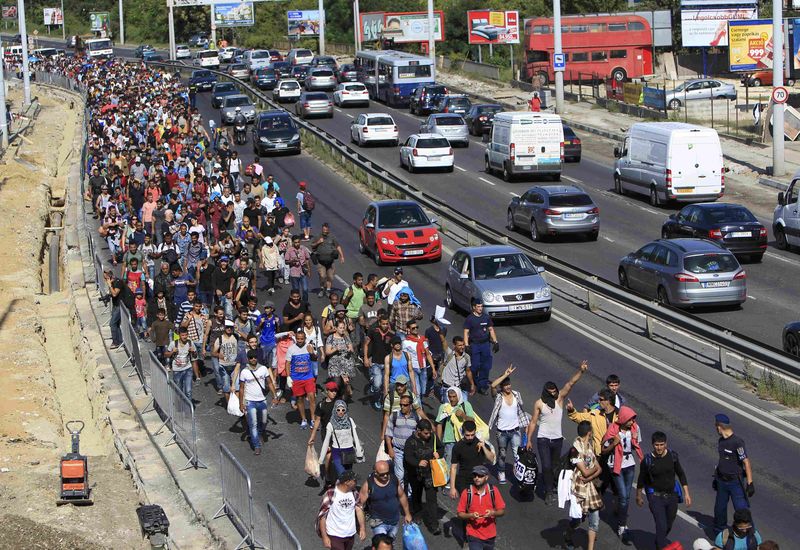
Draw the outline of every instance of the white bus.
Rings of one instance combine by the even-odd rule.
[[[85,41],[86,53],[88,57],[113,57],[113,46],[111,40],[107,38],[101,38],[99,39],[90,39]]]
[[[390,106],[408,104],[410,98],[416,88],[425,84],[433,84],[435,75],[435,67],[430,58],[399,51],[387,50],[369,50],[356,52],[355,63],[358,69],[359,79],[367,86],[371,98],[381,101]]]

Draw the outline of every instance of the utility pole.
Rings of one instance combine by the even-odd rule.
[[[62,39],[66,39],[65,21],[64,8],[64,0],[61,0],[61,6],[62,26]]]
[[[24,0],[18,0],[18,19],[19,31],[21,39],[22,52],[24,95],[23,105],[26,107],[30,105],[31,101],[30,74],[28,43],[28,36],[26,28],[25,13],[25,4]]]
[[[561,18],[561,7],[560,0],[553,0],[553,5],[554,19],[553,23],[554,27],[554,54],[562,54],[562,47]],[[555,73],[556,101],[556,112],[563,115],[564,109],[564,76],[562,70]],[[553,63],[552,58],[549,63]]]
[[[773,55],[773,87],[783,86],[784,66],[784,51],[782,21],[782,2],[775,0],[773,4],[773,45],[772,49]],[[779,177],[785,175],[784,154],[784,104],[773,103],[773,175]]]
[[[435,36],[434,17],[433,0],[428,0],[427,4],[428,18],[428,44],[429,56],[435,67],[436,62],[435,49]]]
[[[123,1],[124,0],[118,0],[119,19],[120,39],[119,44],[125,44],[124,25]]]
[[[355,48],[356,52],[361,51],[361,39],[360,16],[360,11],[359,0],[354,0],[354,22]]]
[[[4,65],[4,49],[0,45],[0,144],[5,149],[8,145],[9,132],[8,129],[5,90]]]
[[[319,26],[319,55],[325,55],[325,12],[324,7],[323,0],[318,0]]]
[[[211,34],[209,48],[212,49],[217,49],[216,42],[217,44],[216,35],[215,8],[215,4],[213,0],[209,6],[210,10]],[[210,45],[213,44],[213,46]]]
[[[173,0],[167,0],[168,12],[169,40],[169,60],[175,60],[176,56],[176,52],[174,21],[174,4]]]

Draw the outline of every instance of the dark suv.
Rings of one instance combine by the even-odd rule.
[[[290,115],[285,110],[272,110],[259,113],[255,119],[252,130],[253,151],[257,155],[262,156],[268,153],[292,152],[298,154],[301,150],[301,138],[299,129]]]
[[[411,114],[424,115],[430,114],[434,110],[436,102],[440,96],[447,95],[448,91],[444,85],[434,84],[429,84],[418,87],[412,94],[409,101],[409,109]]]
[[[489,133],[491,129],[494,115],[502,110],[501,106],[497,104],[480,104],[478,105],[472,105],[470,109],[464,116],[465,121],[467,124],[470,134],[479,136],[485,133]]]
[[[435,112],[442,113],[452,113],[464,115],[471,109],[471,101],[464,95],[446,95],[444,96],[440,96],[434,108]]]

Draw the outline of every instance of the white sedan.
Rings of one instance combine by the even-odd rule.
[[[176,59],[191,59],[192,53],[188,46],[184,44],[176,45],[175,52]]]
[[[379,113],[365,113],[357,116],[355,120],[351,123],[350,135],[352,141],[363,147],[369,142],[387,142],[396,147],[399,141],[398,128],[394,120],[389,114]]]
[[[412,173],[422,168],[445,168],[447,172],[452,172],[454,167],[454,154],[449,142],[445,137],[439,134],[413,134],[407,138],[406,142],[400,147],[400,164]]]
[[[333,94],[333,100],[335,105],[342,107],[353,104],[359,104],[369,106],[369,93],[366,87],[363,83],[355,82],[348,82],[339,84]]]

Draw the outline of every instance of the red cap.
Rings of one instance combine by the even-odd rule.
[[[331,381],[326,383],[325,386],[326,389],[334,390],[338,390],[338,384],[335,382]]]
[[[306,182],[304,181],[300,181],[299,183],[299,187],[302,189],[304,189],[306,186]]]

